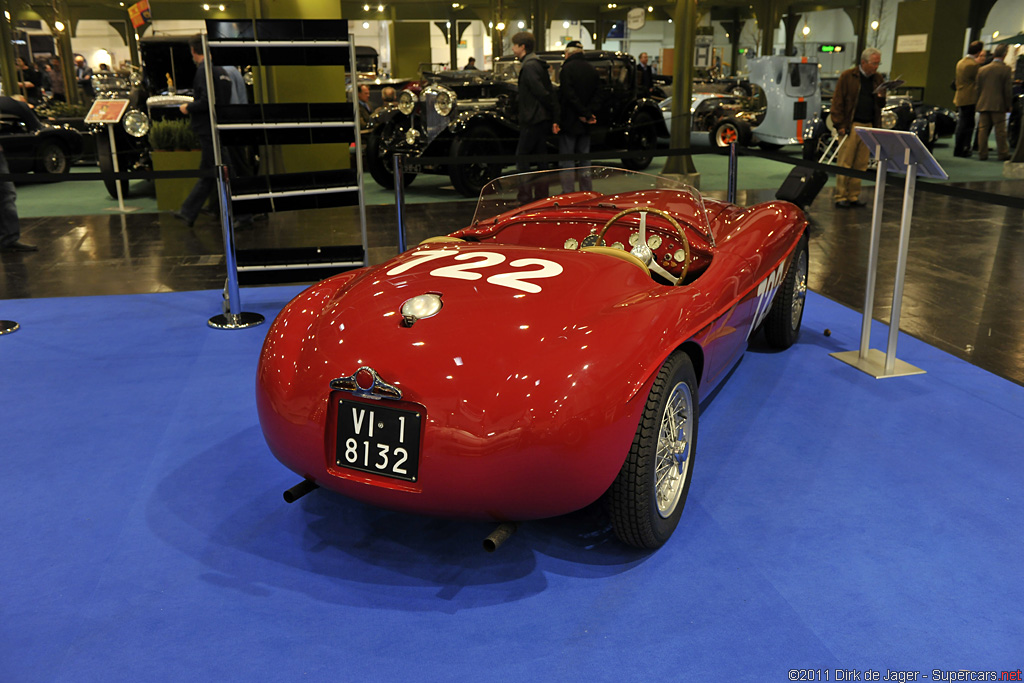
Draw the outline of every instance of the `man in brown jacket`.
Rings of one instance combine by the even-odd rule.
[[[1007,51],[1007,44],[996,45],[993,51],[994,59],[987,65],[979,69],[977,81],[978,95],[977,110],[979,114],[978,139],[979,160],[986,160],[988,156],[988,141],[990,130],[995,127],[998,160],[1005,161],[1010,158],[1006,132],[1006,113],[1011,110],[1012,96],[1012,71],[1004,62]]]
[[[978,71],[985,58],[984,44],[980,41],[972,41],[969,46],[967,55],[956,64],[954,105],[957,107],[958,117],[955,134],[954,151],[954,156],[963,157],[970,157],[975,120],[976,105],[978,98],[978,93],[976,83]]]
[[[881,127],[881,111],[885,101],[885,91],[878,88],[885,80],[877,73],[881,60],[881,54],[878,49],[870,47],[863,51],[859,65],[844,71],[839,78],[832,98],[830,115],[836,132],[840,138],[845,135],[850,135],[840,148],[837,157],[837,165],[863,171],[867,168],[871,153],[855,131],[857,127]],[[859,178],[838,174],[835,195],[835,204],[838,209],[866,205],[859,199],[861,183]]]

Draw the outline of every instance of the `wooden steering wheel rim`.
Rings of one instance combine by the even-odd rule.
[[[676,219],[663,210],[651,207],[636,206],[625,209],[611,217],[605,224],[598,235],[598,244],[603,245],[605,235],[612,224],[624,216],[634,213],[653,213],[666,219],[678,232],[685,256],[682,265],[681,272],[674,285],[678,285],[682,283],[687,273],[691,258],[689,244],[682,227]]]

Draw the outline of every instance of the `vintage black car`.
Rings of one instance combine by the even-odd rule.
[[[127,112],[114,128],[119,172],[142,172],[151,171],[150,144],[147,136],[151,120],[182,117],[178,107],[182,102],[191,100],[191,87],[196,68],[192,60],[187,36],[149,36],[139,42],[141,69],[128,72],[105,74],[99,77],[95,86],[97,99],[128,99],[130,103]],[[104,127],[98,127],[95,133],[98,160],[101,172],[114,172],[109,134]],[[116,186],[114,180],[104,180],[105,186],[112,197],[116,197]],[[128,180],[121,180],[122,193],[127,194]]]
[[[397,106],[379,111],[373,117],[366,143],[366,164],[373,178],[384,187],[394,187],[393,156],[399,153],[408,156],[416,172],[447,174],[458,192],[475,198],[486,183],[500,175],[505,164],[490,161],[491,157],[514,155],[519,135],[516,100],[519,63],[507,56],[498,59],[492,72],[474,71],[441,72],[424,85],[418,94],[408,90],[401,91]],[[584,55],[596,67],[602,82],[602,103],[596,114],[597,121],[592,130],[592,150],[610,149],[634,152],[653,151],[659,135],[668,136],[662,114],[653,99],[637,97],[636,63],[631,56],[617,52],[593,51]],[[548,52],[537,55],[548,63],[556,88],[563,58],[562,52]],[[623,156],[622,162],[627,168],[641,170],[650,165],[653,155]],[[461,163],[416,163],[416,157],[449,157]],[[412,181],[415,173],[405,173],[406,184]],[[549,143],[555,152],[555,139],[553,135]]]
[[[0,142],[12,173],[25,173],[34,172],[58,174],[68,173],[73,162],[80,158],[83,152],[83,139],[81,133],[66,125],[53,125],[40,121],[27,105],[15,101],[8,97],[1,97],[0,102]]]
[[[933,150],[938,138],[954,135],[956,126],[956,114],[947,109],[914,101],[907,97],[898,95],[888,97],[882,112],[882,128],[913,132],[929,150]],[[830,104],[823,103],[819,114],[808,120],[804,130],[803,157],[808,160],[818,160],[826,148],[833,133],[829,116]]]

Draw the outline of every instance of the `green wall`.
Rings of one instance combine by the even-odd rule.
[[[881,66],[892,77],[902,77],[907,86],[924,88],[923,101],[938,106],[953,107],[953,91],[949,84],[954,80],[956,63],[963,57],[962,50],[968,23],[969,3],[959,0],[906,0],[897,6],[896,39],[891,67]],[[900,36],[925,34],[927,42],[924,52],[900,52]]]
[[[395,21],[393,25],[391,53],[393,62],[392,73],[394,78],[419,78],[418,68],[420,64],[431,61],[430,36],[430,24],[426,22],[403,22]]]
[[[345,69],[341,66],[276,66],[260,68],[259,80],[264,82],[266,100],[275,103],[306,102],[348,102],[345,81]],[[323,144],[319,145],[283,145],[274,147],[270,154],[274,172],[295,172],[329,170],[350,167],[349,145],[345,144]],[[259,0],[258,18],[269,19],[341,19],[341,4],[336,0]]]

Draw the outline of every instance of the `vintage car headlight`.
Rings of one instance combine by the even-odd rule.
[[[881,117],[882,128],[887,129],[892,129],[897,125],[898,118],[895,112],[891,111],[883,111]]]
[[[436,93],[433,105],[437,113],[445,118],[450,114],[454,107],[456,102],[456,97],[454,93],[446,88],[438,87]]]
[[[134,137],[139,138],[143,137],[148,134],[150,127],[150,120],[148,115],[140,110],[132,110],[125,115],[122,122],[125,131]]]
[[[406,90],[402,90],[398,97],[398,108],[401,113],[407,115],[411,114],[414,110],[417,99],[415,94],[413,92]]]

